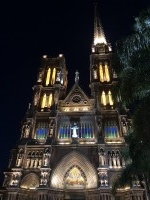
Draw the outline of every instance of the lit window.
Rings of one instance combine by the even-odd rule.
[[[107,82],[111,81],[110,80],[110,78],[108,66],[106,63],[104,67],[105,69],[105,77]]]
[[[49,85],[50,81],[51,69],[49,68],[47,72],[46,82],[46,86]]]
[[[108,102],[112,107],[113,103],[111,91],[110,90],[108,93]]]
[[[106,95],[104,91],[103,90],[101,97],[101,101],[102,105],[106,106]]]
[[[53,102],[53,97],[51,92],[48,99],[48,107],[51,107]]]
[[[47,136],[49,132],[48,123],[46,122],[40,122],[37,124],[36,133],[36,139],[42,139],[40,140],[45,139],[46,139]]]
[[[53,71],[51,81],[51,85],[54,85],[55,84],[56,72],[56,68],[54,68]]]
[[[41,107],[42,108],[46,107],[46,94],[44,94],[43,97]]]
[[[99,67],[99,73],[100,81],[103,82],[104,82],[104,76],[102,64],[100,64]]]

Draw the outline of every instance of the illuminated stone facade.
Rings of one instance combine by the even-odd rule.
[[[112,182],[125,166],[124,158],[121,154],[121,150],[125,144],[124,137],[131,126],[131,122],[127,115],[119,112],[119,97],[117,102],[113,101],[112,89],[115,85],[117,80],[117,76],[113,68],[111,60],[112,56],[111,46],[106,41],[96,10],[95,12],[94,40],[90,57],[90,72],[89,70],[91,94],[89,98],[81,88],[79,82],[79,72],[75,71],[75,82],[70,92],[66,95],[67,83],[67,72],[64,55],[60,55],[54,58],[43,56],[38,74],[37,81],[33,89],[33,98],[22,123],[22,128],[20,141],[17,148],[13,149],[7,172],[4,172],[5,176],[3,186],[5,189],[1,191],[0,199],[13,200],[54,200],[73,199],[102,200],[112,200],[115,198],[110,194]],[[131,199],[135,196],[137,200],[143,200],[143,190],[137,185],[132,188],[125,188],[119,191],[117,199]],[[82,77],[80,82],[82,85]]]

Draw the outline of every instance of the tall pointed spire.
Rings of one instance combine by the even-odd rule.
[[[101,24],[100,19],[98,15],[97,7],[97,3],[95,3],[95,9],[94,24],[94,45],[99,44],[107,44],[103,29]]]

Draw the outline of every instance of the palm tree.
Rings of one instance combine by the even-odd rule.
[[[130,36],[123,40],[117,43],[117,56],[119,60],[120,67],[116,68],[116,70],[119,74],[119,81],[117,87],[118,91],[122,98],[122,102],[128,105],[132,105],[138,102],[136,109],[133,116],[133,126],[129,134],[126,139],[128,145],[127,150],[128,150],[127,163],[126,167],[118,177],[114,183],[112,189],[113,193],[116,193],[117,188],[121,188],[127,185],[132,186],[132,183],[136,180],[138,180],[140,184],[144,186],[147,192],[147,199],[150,199],[150,132],[149,134],[150,128],[150,55],[150,9],[140,12],[139,17],[135,18],[134,33]]]
[[[139,16],[140,17],[135,18],[134,33],[123,40],[117,42],[117,55],[119,58],[120,66],[123,66],[119,68],[116,69],[118,70],[121,81],[119,84],[120,89],[122,98],[127,103],[131,103],[136,100],[139,100],[145,97],[145,95],[146,95],[150,94],[150,83],[149,85],[150,79],[150,32],[150,9],[149,9],[142,11]]]

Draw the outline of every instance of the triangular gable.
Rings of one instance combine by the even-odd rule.
[[[93,109],[93,101],[94,103],[93,99],[88,98],[88,97],[78,84],[79,83],[75,83],[71,90],[64,100],[62,101],[60,101],[59,107],[61,111],[65,111],[67,112],[71,111],[70,112],[74,111],[78,112],[83,111],[88,111],[92,109]]]

